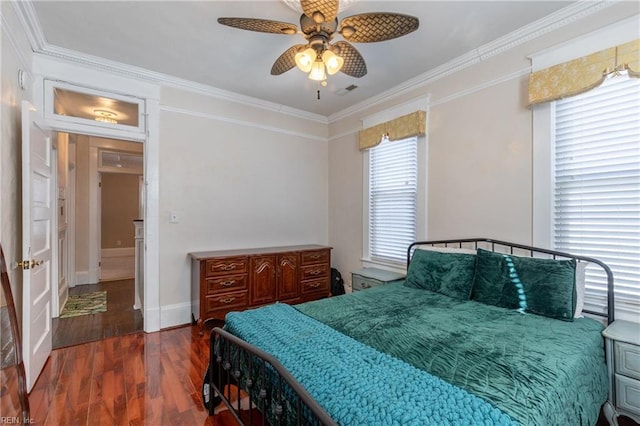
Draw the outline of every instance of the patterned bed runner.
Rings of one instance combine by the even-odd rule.
[[[283,365],[340,425],[473,425],[477,424],[508,425],[517,424],[512,418],[485,401],[432,375],[365,345],[299,312],[286,304],[277,304],[253,310],[229,313],[226,318],[226,329],[257,347],[275,356]]]

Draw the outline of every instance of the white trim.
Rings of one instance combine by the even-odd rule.
[[[578,58],[615,46],[640,38],[640,27],[638,24],[640,20],[640,15],[635,15],[598,30],[551,47],[535,53],[529,56],[532,61],[532,71],[536,71],[542,69]]]
[[[160,314],[160,278],[159,274],[160,266],[160,220],[159,216],[160,208],[159,176],[160,172],[160,109],[158,100],[148,99],[146,103],[147,132],[147,143],[143,144],[144,153],[143,157],[144,163],[145,194],[144,235],[144,302],[143,308],[144,328],[145,332],[151,332],[160,330],[161,321]]]
[[[236,119],[215,114],[206,113],[164,105],[160,105],[160,110],[162,111],[182,114],[205,119],[218,121],[265,130],[295,136],[318,141],[326,142],[327,138],[322,136],[318,136],[306,133],[287,130],[281,127],[271,126],[249,121]]]
[[[563,27],[600,11],[615,2],[607,0],[579,1],[495,40],[386,91],[327,117],[309,112],[183,79],[163,74],[48,44],[46,41],[34,8],[31,2],[15,2],[14,7],[35,52],[54,58],[62,59],[92,68],[152,82],[254,107],[321,123],[330,123],[363,111],[371,107],[396,98],[480,62],[509,50],[521,44]]]
[[[15,54],[22,69],[26,74],[28,78],[32,78],[31,66],[29,62],[20,49],[19,44],[15,35],[12,31],[11,27],[3,14],[0,14],[0,19],[2,30],[8,39],[13,51]],[[20,18],[19,14],[17,18]]]
[[[41,25],[37,16],[37,13],[32,3],[28,1],[11,1],[14,11],[23,27],[25,33],[33,50],[37,51],[41,49],[46,45],[46,40]]]
[[[96,283],[90,280],[90,275],[91,275],[90,271],[76,271],[74,275],[75,277],[75,285],[80,285]]]
[[[191,303],[189,302],[160,306],[161,328],[162,329],[191,323]]]
[[[552,247],[551,221],[552,217],[552,181],[553,159],[551,142],[554,138],[555,131],[552,116],[554,103],[543,103],[532,107],[532,162],[532,198],[532,245],[540,247]],[[541,69],[589,54],[638,38],[640,29],[637,25],[640,14],[635,16],[607,26],[567,42],[552,47],[531,55],[533,71]]]
[[[553,154],[552,143],[555,131],[552,117],[555,103],[545,103],[533,106],[532,117],[533,121],[532,138],[532,244],[537,247],[552,247],[552,213],[553,203],[552,199],[553,171]]]
[[[137,97],[122,95],[102,90],[98,90],[87,87],[83,87],[59,81],[55,81],[45,78],[44,83],[44,115],[46,119],[50,120],[54,119],[74,125],[75,124],[121,131],[127,133],[140,134],[144,135],[145,131],[144,110],[143,112],[144,99]],[[111,100],[111,99],[137,105],[138,116],[137,114],[138,124],[137,126],[118,123],[115,124],[97,121],[91,118],[85,118],[77,116],[67,116],[55,113],[55,89],[59,88],[67,91],[102,97]]]
[[[89,183],[88,202],[89,206],[88,211],[88,233],[87,237],[89,242],[88,251],[88,258],[91,282],[98,283],[100,279],[100,267],[101,229],[101,199],[100,176],[97,170],[98,152],[98,148],[94,146],[89,146]]]
[[[529,41],[577,21],[587,16],[591,15],[612,4],[611,0],[602,0],[593,2],[576,2],[542,19],[536,21],[498,39],[484,45],[475,50],[466,53],[446,63],[377,95],[331,115],[327,118],[330,123],[337,121],[399,97],[407,93],[430,84],[434,82]]]
[[[134,257],[135,253],[135,247],[122,247],[118,248],[101,248],[101,258],[122,257]]]

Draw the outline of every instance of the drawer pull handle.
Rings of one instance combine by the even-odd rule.
[[[362,288],[365,289],[371,288],[371,285],[370,285],[366,283],[362,283]]]
[[[224,304],[228,304],[232,303],[235,299],[235,297],[229,297],[231,298],[219,299],[219,302]]]
[[[229,287],[233,285],[236,281],[237,280],[230,280],[226,281],[220,282],[220,285],[223,287]]]
[[[229,265],[222,265],[220,268],[220,270],[227,271],[233,270],[237,267],[236,266],[235,264],[231,264]]]
[[[309,284],[309,287],[316,288],[320,286],[321,284],[320,282],[317,282]]]
[[[321,257],[321,255],[310,255],[309,258],[314,260],[322,258]]]
[[[309,275],[311,275],[316,276],[321,274],[322,272],[323,274],[323,270],[312,270],[314,271],[309,271]]]

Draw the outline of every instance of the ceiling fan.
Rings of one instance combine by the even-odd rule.
[[[352,77],[360,78],[367,74],[367,66],[362,56],[351,43],[366,43],[383,41],[403,36],[416,30],[419,26],[418,18],[402,14],[383,12],[365,13],[346,17],[339,22],[337,18],[339,4],[339,0],[299,0],[303,13],[300,18],[300,30],[293,24],[263,19],[231,17],[218,17],[218,23],[240,29],[268,33],[291,35],[301,33],[308,42],[304,44],[296,44],[288,49],[278,57],[271,69],[271,75],[280,75],[297,66],[302,71],[309,74],[310,79],[326,83],[327,74],[332,75],[340,71]],[[344,40],[333,43],[333,38],[339,34]]]

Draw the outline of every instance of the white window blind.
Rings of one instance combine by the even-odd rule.
[[[613,271],[617,311],[629,312],[637,316],[640,308],[640,79],[623,76],[610,79],[601,86],[584,94],[555,102],[555,155],[554,242],[556,249],[599,259],[608,264]],[[596,267],[587,269],[585,309],[605,312],[606,300],[606,281],[604,273],[600,274]]]
[[[369,151],[369,257],[373,260],[395,263],[404,263],[406,258],[406,251],[408,247],[416,238],[417,178],[417,137],[396,141],[390,141],[386,140]]]

